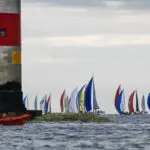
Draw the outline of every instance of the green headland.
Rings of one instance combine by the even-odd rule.
[[[59,122],[72,121],[70,122],[74,121],[87,122],[112,122],[109,119],[104,117],[100,116],[90,113],[50,113],[43,115],[34,117],[31,121],[32,122],[39,122],[43,121],[50,122]]]

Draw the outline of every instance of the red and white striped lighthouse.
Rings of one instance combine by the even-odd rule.
[[[21,112],[25,110],[24,106],[22,102],[22,98],[21,79],[21,0],[0,0],[0,112]]]

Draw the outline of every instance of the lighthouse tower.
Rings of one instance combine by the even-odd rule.
[[[0,112],[9,112],[7,113],[14,112],[25,112],[26,110],[22,101],[23,97],[22,97],[21,76],[21,0],[0,0]]]

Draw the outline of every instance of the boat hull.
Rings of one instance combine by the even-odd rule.
[[[14,117],[10,117],[2,118],[0,120],[0,124],[3,125],[23,125],[30,119],[30,115],[29,114],[25,114],[23,115]]]
[[[101,112],[96,112],[97,115],[105,115],[105,112],[103,111],[99,111]]]
[[[148,114],[148,112],[144,111],[146,112],[137,112],[131,113],[127,112],[123,112],[119,115],[141,115]]]

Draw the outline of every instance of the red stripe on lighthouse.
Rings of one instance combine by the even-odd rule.
[[[20,33],[20,14],[16,14],[4,13],[0,13],[0,46],[20,46],[21,42]],[[2,32],[6,32],[7,33],[2,33]]]

